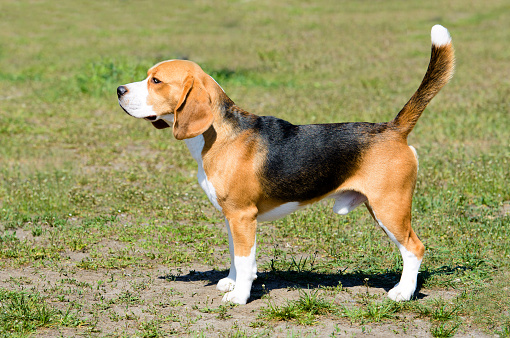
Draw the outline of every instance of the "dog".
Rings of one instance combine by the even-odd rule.
[[[452,77],[454,68],[454,50],[448,29],[436,24],[431,31],[432,48],[429,66],[419,88],[392,121],[380,123],[343,123],[296,125],[272,116],[258,116],[242,110],[230,99],[218,83],[195,63],[183,60],[170,60],[159,63],[148,70],[146,79],[117,87],[118,103],[128,115],[150,121],[158,130],[173,126],[173,135],[178,140],[184,140],[198,166],[198,182],[215,208],[224,214],[228,231],[231,262],[229,274],[218,282],[217,289],[224,292],[223,301],[244,304],[248,301],[257,270],[256,259],[256,223],[275,220],[324,198],[335,199],[333,211],[343,216],[364,203],[373,218],[400,250],[403,260],[403,269],[400,281],[387,294],[394,301],[410,300],[416,291],[418,271],[426,249],[411,227],[411,213],[412,197],[417,177],[418,159],[415,149],[407,144],[407,137],[430,101]]]

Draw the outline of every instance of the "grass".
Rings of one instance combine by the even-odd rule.
[[[358,322],[363,324],[373,322],[379,322],[390,319],[394,318],[396,313],[400,310],[400,306],[393,302],[385,301],[384,302],[370,301],[362,306],[353,308],[343,307],[343,315],[348,318],[353,322]]]
[[[460,325],[460,323],[458,323],[453,325],[441,324],[438,326],[434,327],[431,329],[431,333],[433,337],[441,337],[445,338],[449,337],[453,337],[457,329]]]
[[[4,0],[0,17],[0,277],[2,316],[24,316],[22,321],[0,320],[0,331],[22,335],[43,332],[73,334],[156,337],[171,332],[180,335],[200,336],[210,332],[200,322],[201,317],[225,323],[219,335],[241,336],[270,334],[314,336],[315,322],[362,326],[371,333],[389,323],[411,326],[417,316],[429,324],[421,329],[443,338],[459,332],[509,335],[509,303],[510,246],[506,237],[510,229],[510,193],[508,188],[510,148],[509,62],[509,4],[495,0],[467,5],[462,1],[416,3],[392,1],[372,3],[323,1],[290,3],[226,1],[161,4],[154,2],[110,2],[65,3],[48,0],[32,2]],[[269,288],[253,292],[263,297],[261,304],[235,325],[241,309],[198,303],[200,297],[172,288],[185,278],[208,279],[200,270],[228,268],[228,244],[221,215],[215,212],[196,183],[196,167],[183,142],[173,141],[171,134],[126,116],[118,106],[114,91],[118,85],[142,79],[149,66],[164,59],[187,58],[200,63],[241,107],[260,115],[274,115],[298,124],[349,121],[379,121],[392,119],[417,87],[429,60],[429,28],[437,22],[450,28],[457,54],[457,70],[452,80],[426,110],[409,139],[420,155],[420,169],[413,204],[413,227],[428,249],[418,278],[422,292],[436,294],[398,305],[377,298],[357,297],[358,292],[392,287],[398,280],[402,263],[397,249],[374,224],[362,207],[342,218],[332,214],[330,203],[320,203],[275,222],[258,226],[259,280]],[[275,306],[273,292],[283,284],[293,296]],[[164,278],[165,288],[159,289],[155,271],[164,267],[171,278]],[[277,313],[290,327],[278,333]],[[21,312],[21,300],[37,312]],[[192,276],[182,272],[188,269],[199,271]],[[276,320],[258,319],[262,313]]]
[[[284,321],[295,321],[300,324],[305,325],[311,325],[318,322],[318,316],[325,315],[336,312],[337,311],[335,305],[321,296],[317,291],[301,291],[298,299],[294,301],[289,301],[284,305],[278,306],[269,301],[267,307],[262,312],[262,318],[271,320]]]
[[[0,291],[0,302],[1,306],[0,313],[0,334],[4,335],[13,334],[27,334],[35,331],[40,328],[44,327],[59,326],[57,325],[75,327],[87,324],[79,318],[75,310],[70,306],[64,311],[53,308],[38,292],[22,292],[10,291],[2,288]]]

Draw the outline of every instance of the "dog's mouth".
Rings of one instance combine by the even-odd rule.
[[[144,119],[153,122],[155,122],[158,118],[158,116],[156,115],[152,115],[148,116],[142,118]],[[126,108],[124,108],[119,99],[119,105],[123,110],[125,113],[132,117],[136,117],[137,116],[133,116]]]
[[[165,121],[161,119],[158,119],[158,116],[154,115],[153,115],[143,118],[146,120],[150,121],[153,125],[154,127],[158,129],[162,129],[170,127],[168,123]]]
[[[158,120],[152,121],[151,121],[154,127],[158,129],[162,129],[170,127],[170,125],[165,121],[161,119]]]
[[[130,116],[132,116],[122,105],[119,100],[119,105],[123,110],[124,112]]]
[[[170,127],[170,125],[165,121],[161,119],[158,119],[158,116],[154,115],[151,115],[144,118],[144,119],[151,122],[155,128],[160,129],[162,129]],[[124,112],[133,117],[123,106],[119,103],[120,107],[124,110]]]
[[[148,116],[143,119],[145,119],[149,121],[154,122],[156,121],[158,117],[155,115],[150,115],[152,116]]]

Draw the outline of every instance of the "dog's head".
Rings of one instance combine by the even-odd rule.
[[[119,86],[117,92],[119,103],[126,113],[137,118],[141,118],[151,121],[156,128],[160,129],[169,127],[172,123],[174,137],[179,140],[194,137],[203,133],[212,125],[214,119],[210,89],[212,79],[195,63],[182,60],[172,60],[159,63],[148,70],[146,79],[141,81]]]

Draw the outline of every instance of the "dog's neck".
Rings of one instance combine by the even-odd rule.
[[[220,110],[222,122],[230,124],[234,130],[239,131],[250,128],[252,128],[258,116],[250,113],[244,110],[238,106],[229,98],[225,94],[225,98],[223,102],[222,109]]]
[[[203,135],[198,135],[198,136],[184,140],[192,156],[198,164],[200,167],[202,164],[202,151],[204,147],[205,143],[205,140]]]
[[[192,154],[195,159],[197,159],[198,152],[199,147],[201,152],[207,152],[215,143],[220,144],[228,139],[231,139],[245,130],[254,128],[258,116],[245,111],[238,106],[225,94],[220,97],[215,106],[214,112],[215,116],[214,121],[210,128],[201,135],[185,141]]]

